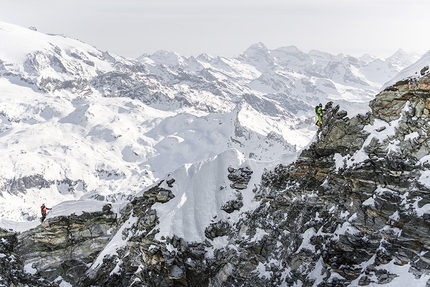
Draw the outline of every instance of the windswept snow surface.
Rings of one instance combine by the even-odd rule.
[[[95,94],[85,97],[77,96],[65,91],[46,95],[26,87],[15,85],[7,79],[0,78],[2,92],[0,104],[0,146],[3,151],[0,155],[0,185],[10,189],[0,197],[0,212],[3,218],[20,222],[28,220],[34,220],[39,217],[39,207],[43,202],[50,206],[54,206],[64,201],[96,198],[111,201],[125,201],[128,195],[135,195],[168,173],[184,165],[210,158],[230,148],[239,148],[247,157],[252,153],[255,157],[264,161],[278,159],[284,154],[295,154],[295,149],[287,146],[276,138],[268,140],[263,134],[249,132],[247,138],[235,137],[235,124],[238,113],[246,115],[247,111],[235,111],[225,114],[212,114],[205,116],[199,116],[162,111],[147,106],[139,101],[126,98],[105,98]],[[45,181],[37,187],[21,190],[19,183],[10,188],[12,179],[30,177],[40,174]],[[267,133],[270,126],[255,113],[249,125],[262,126]],[[246,116],[241,121],[247,122]]]
[[[206,239],[204,231],[207,226],[211,223],[222,221],[233,223],[237,221],[241,214],[257,207],[260,203],[253,201],[254,196],[253,189],[257,187],[260,183],[261,176],[265,168],[271,168],[281,162],[285,164],[292,162],[295,158],[294,156],[284,157],[280,161],[266,162],[245,158],[244,155],[237,150],[228,150],[218,155],[199,163],[192,164],[182,167],[170,174],[170,177],[176,179],[172,190],[175,197],[166,203],[158,203],[154,205],[160,220],[158,227],[160,231],[156,236],[159,240],[163,237],[170,237],[174,234],[190,242],[201,242]],[[243,206],[239,211],[235,211],[229,214],[220,208],[229,201],[237,199],[237,191],[230,187],[231,181],[227,178],[229,167],[236,168],[245,167],[249,167],[253,172],[251,180],[248,184],[247,189],[239,191],[243,198]]]

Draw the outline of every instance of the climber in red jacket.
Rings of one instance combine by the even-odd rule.
[[[43,203],[41,207],[41,216],[42,214],[41,222],[43,222],[45,220],[47,212],[47,210],[51,210],[53,208],[50,208],[46,207],[44,203]]]

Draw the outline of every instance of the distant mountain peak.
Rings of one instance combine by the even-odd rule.
[[[250,50],[268,50],[266,46],[261,42],[258,42],[253,44],[247,49]]]
[[[174,55],[178,55],[174,52],[168,51],[166,50],[164,50],[160,49],[162,50],[158,50],[152,54],[152,56],[157,57],[164,57]]]
[[[403,55],[407,54],[405,50],[401,48],[400,48],[393,54],[396,55]]]
[[[204,62],[208,62],[212,60],[213,58],[214,60],[214,57],[206,53],[203,53],[199,55],[199,57],[198,55],[196,59]]]

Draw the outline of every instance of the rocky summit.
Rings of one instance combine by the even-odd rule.
[[[226,185],[234,191],[233,198],[224,204],[221,211],[232,215],[227,220],[214,218],[213,222],[205,227],[205,240],[190,242],[177,235],[158,237],[160,219],[154,204],[163,205],[175,198],[174,188],[178,181],[170,177],[160,181],[134,199],[116,215],[108,205],[99,212],[48,219],[35,229],[20,233],[0,231],[0,259],[3,267],[0,273],[0,286],[83,286],[351,286],[404,286],[404,281],[413,286],[430,286],[429,232],[430,228],[430,156],[430,78],[426,68],[417,77],[398,82],[379,93],[370,103],[371,112],[351,118],[335,103],[330,102],[324,105],[323,125],[319,128],[316,140],[309,145],[291,165],[280,164],[262,174],[260,184],[252,189],[255,208],[243,211],[243,200],[250,181],[255,174],[250,167],[230,167],[226,173]]]

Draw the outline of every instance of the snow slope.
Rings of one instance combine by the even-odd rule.
[[[67,200],[76,200],[82,198],[97,198],[117,201],[139,192],[157,179],[187,163],[196,162],[215,156],[228,148],[243,145],[230,140],[234,135],[234,122],[236,113],[212,115],[204,117],[160,111],[149,107],[136,100],[125,98],[105,98],[95,95],[77,99],[65,91],[49,98],[24,86],[18,89],[6,79],[0,79],[3,91],[0,105],[1,123],[1,131],[0,144],[3,151],[0,156],[0,183],[4,191],[0,206],[5,218],[17,220],[34,219],[38,213],[37,207],[43,202],[53,206]],[[256,156],[265,159],[279,157],[282,153],[295,151],[262,136],[255,135],[241,150],[249,155],[252,150]],[[39,174],[44,179],[38,186],[22,189],[18,184],[14,185],[9,179],[28,177]]]
[[[0,36],[2,40],[0,43],[0,67],[14,74],[24,74],[34,80],[39,76],[39,72],[44,77],[56,78],[62,80],[72,79],[74,75],[87,76],[95,76],[100,70],[107,71],[113,71],[113,64],[103,59],[103,53],[91,46],[76,40],[60,35],[49,35],[3,22],[0,22]],[[37,70],[33,70],[31,64],[37,63]],[[62,58],[67,61],[61,61]]]

